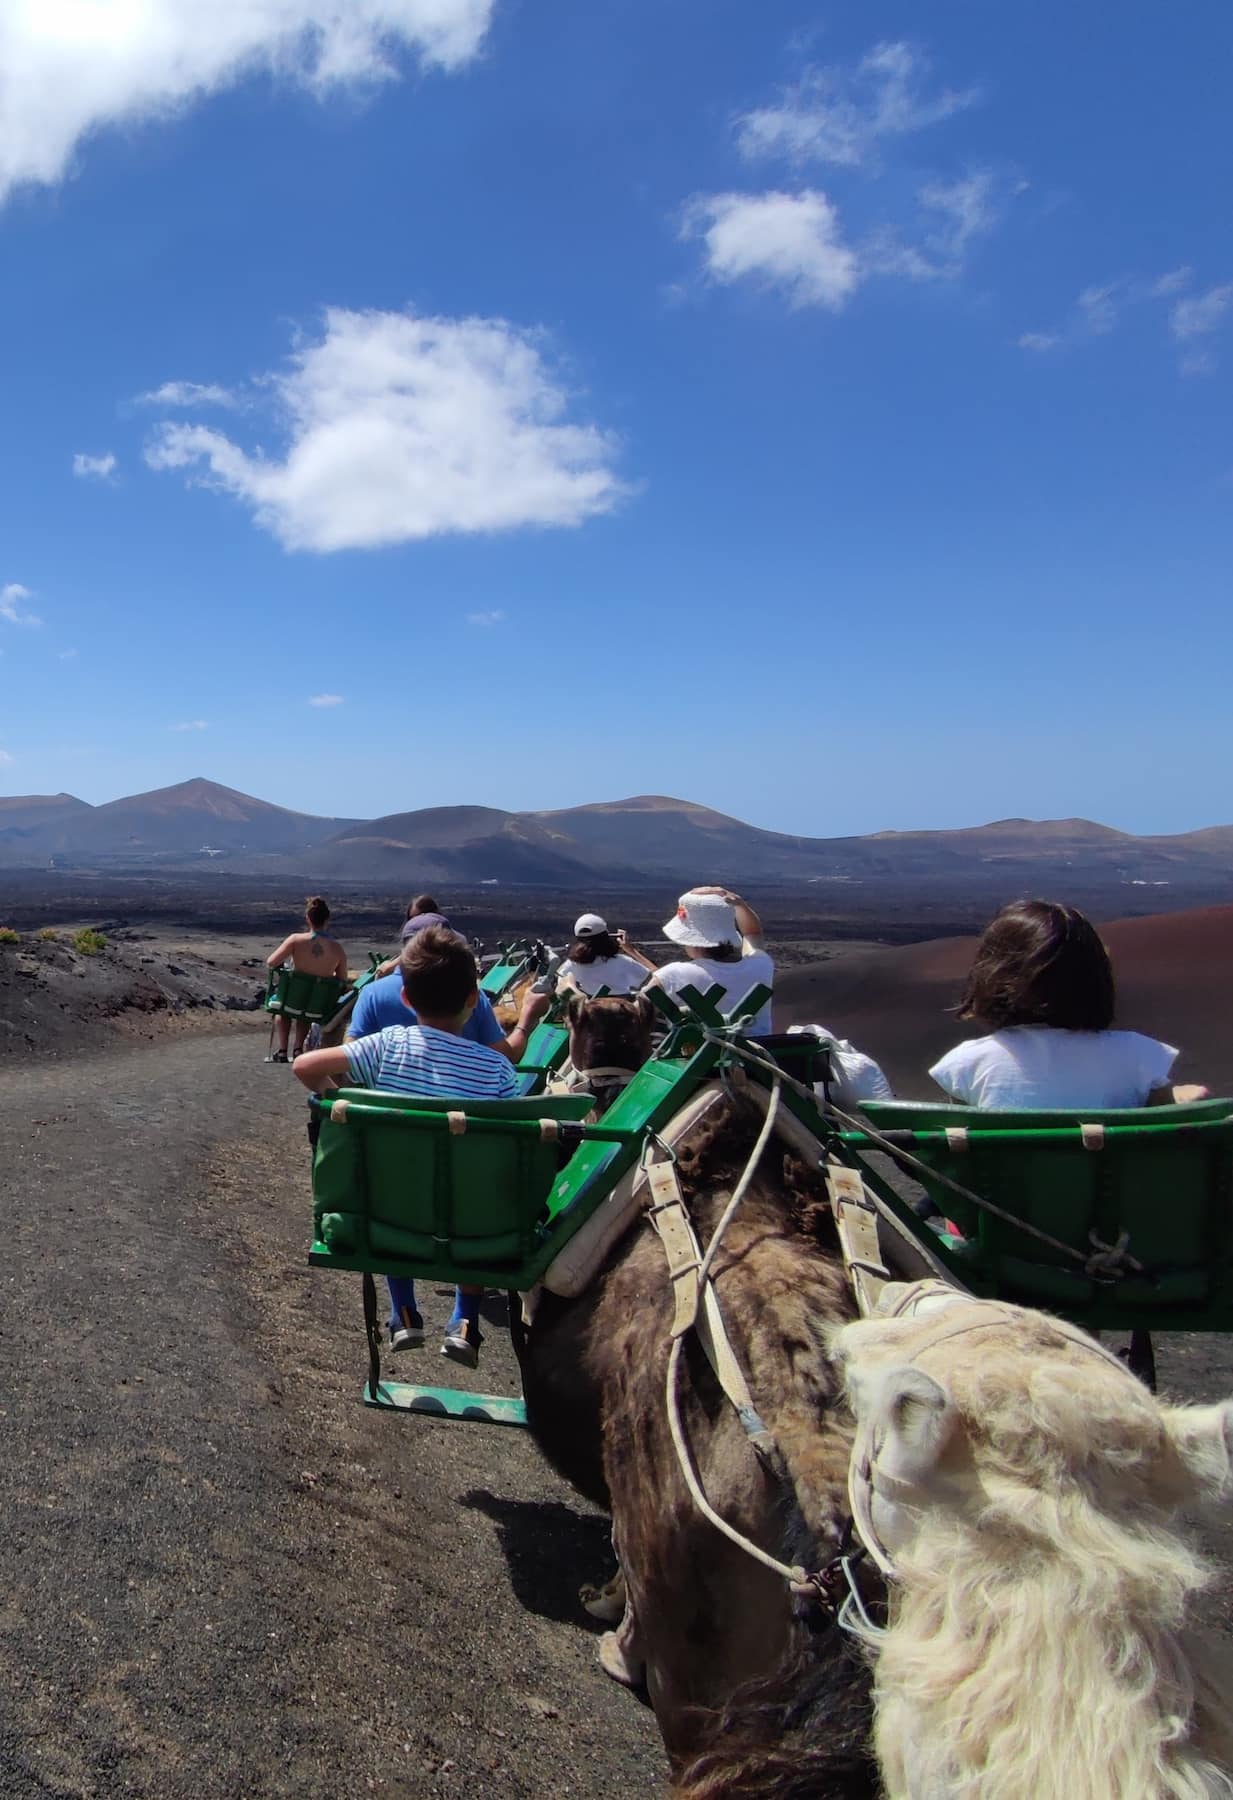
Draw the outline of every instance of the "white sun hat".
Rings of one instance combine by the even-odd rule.
[[[715,947],[726,944],[741,945],[742,937],[733,905],[720,895],[698,893],[691,891],[680,896],[676,916],[667,921],[662,928],[664,935],[676,943],[697,947]]]
[[[574,932],[575,938],[580,940],[607,933],[608,926],[605,920],[596,913],[584,913],[575,921]]]

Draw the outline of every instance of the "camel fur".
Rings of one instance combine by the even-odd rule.
[[[820,1794],[871,1800],[878,1787],[869,1751],[869,1681],[864,1659],[838,1631],[814,1633],[799,1614],[787,1584],[727,1541],[700,1515],[688,1494],[669,1435],[664,1395],[672,1309],[663,1250],[644,1219],[618,1244],[590,1289],[575,1301],[544,1293],[521,1356],[531,1431],[556,1469],[610,1513],[628,1599],[622,1624],[602,1641],[603,1662],[623,1679],[643,1677],[674,1769],[674,1794],[688,1800],[775,1794],[785,1800]],[[829,1330],[855,1311],[820,1180],[773,1143],[715,1260],[715,1288],[759,1412],[777,1440],[787,1475],[778,1480],[761,1466],[696,1343],[688,1342],[680,1386],[682,1413],[699,1476],[714,1507],[751,1539],[786,1562],[818,1568],[832,1557],[845,1515],[851,1425],[827,1344]],[[678,1146],[678,1174],[698,1236],[706,1242],[753,1145],[762,1114],[735,1096],[712,1109]],[[615,1067],[617,1059],[606,1046],[595,1058]],[[591,1006],[631,1007],[627,1001],[602,1000]]]
[[[946,1304],[944,1337],[937,1316],[866,1319],[838,1330],[834,1342],[864,1441],[873,1445],[872,1524],[895,1562],[889,1630],[878,1649],[875,1685],[877,1754],[889,1800],[1199,1800],[1233,1794],[1233,1672],[1228,1654],[1195,1630],[1190,1607],[1212,1576],[1178,1521],[1178,1508],[1229,1492],[1233,1405],[1191,1408],[1162,1404],[1111,1358],[1042,1314],[961,1297]]]

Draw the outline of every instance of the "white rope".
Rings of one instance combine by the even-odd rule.
[[[770,1555],[731,1525],[710,1505],[696,1472],[679,1410],[678,1375],[683,1337],[673,1341],[668,1363],[666,1396],[670,1433],[682,1474],[694,1503],[709,1522],[739,1548],[790,1584],[799,1585],[806,1581],[806,1571],[800,1566],[789,1566]],[[744,1198],[773,1130],[780,1099],[780,1082],[776,1077],[764,1122],[750,1157],[708,1245],[699,1270],[699,1290],[708,1279],[710,1268],[727,1228]]]

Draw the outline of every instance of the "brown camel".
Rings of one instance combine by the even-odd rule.
[[[520,1354],[531,1429],[549,1461],[586,1496],[610,1511],[629,1604],[620,1632],[606,1639],[605,1665],[644,1679],[668,1751],[679,1800],[872,1796],[879,1790],[871,1753],[870,1683],[864,1658],[849,1639],[795,1601],[787,1583],[729,1542],[697,1511],[686,1488],[670,1438],[664,1397],[672,1308],[662,1248],[644,1219],[620,1240],[583,1296],[569,1301],[544,1292]],[[851,1422],[826,1345],[828,1332],[855,1312],[819,1177],[773,1138],[714,1265],[714,1279],[732,1343],[784,1463],[778,1477],[762,1466],[696,1342],[688,1341],[680,1382],[682,1416],[704,1490],[722,1515],[779,1560],[817,1570],[833,1556],[845,1517]],[[717,1093],[711,1108],[677,1141],[678,1173],[696,1231],[705,1244],[753,1146],[764,1113],[750,1097]],[[571,1018],[575,1066],[617,1065],[638,1013],[633,1002],[606,999],[576,1008]]]

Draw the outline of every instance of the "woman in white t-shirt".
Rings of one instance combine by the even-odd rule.
[[[1034,899],[1010,903],[995,917],[981,938],[957,1014],[993,1028],[990,1035],[960,1043],[933,1066],[929,1075],[953,1099],[981,1109],[1113,1109],[1205,1099],[1208,1089],[1196,1086],[1173,1087],[1169,1080],[1177,1049],[1136,1032],[1113,1029],[1115,986],[1109,956],[1093,925],[1074,908]]]
[[[721,1012],[727,1016],[758,986],[773,987],[774,963],[760,945],[763,930],[757,914],[744,900],[722,887],[696,887],[680,897],[675,916],[663,926],[664,935],[684,949],[688,959],[659,967],[648,985],[657,985],[674,998],[688,985],[703,995],[717,987],[724,991],[714,997]],[[745,1028],[758,1035],[771,1033],[771,1005],[769,999]]]
[[[574,925],[575,942],[557,972],[558,981],[592,998],[604,988],[609,995],[623,997],[641,988],[655,965],[629,944],[623,928],[611,933],[605,920],[596,913],[583,913]]]

